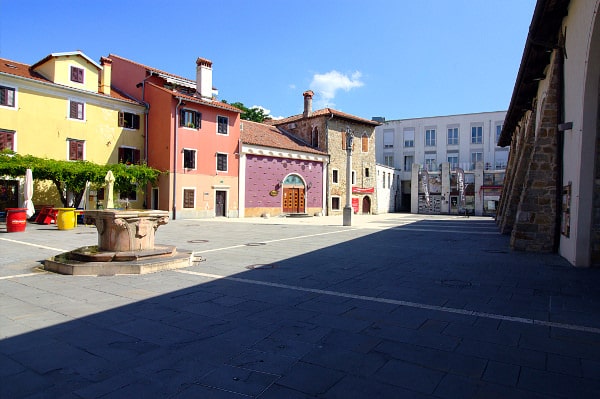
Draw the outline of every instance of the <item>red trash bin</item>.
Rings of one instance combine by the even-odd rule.
[[[6,222],[7,232],[22,232],[26,230],[27,217],[26,213],[28,208],[6,208]]]

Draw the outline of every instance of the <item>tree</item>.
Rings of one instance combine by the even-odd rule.
[[[32,169],[33,179],[52,181],[59,193],[63,206],[68,207],[67,191],[73,193],[75,204],[79,204],[85,192],[87,182],[99,187],[104,185],[104,180],[108,170],[112,171],[115,178],[114,187],[116,191],[132,191],[137,190],[149,183],[154,185],[162,172],[144,165],[135,165],[115,164],[101,165],[86,161],[69,161],[40,158],[29,155],[16,154],[9,151],[2,151],[0,155],[0,174],[15,177],[24,176],[28,168]]]
[[[246,107],[243,103],[239,102],[236,102],[229,104],[243,111],[240,117],[243,120],[248,120],[262,123],[266,119],[272,119],[266,113],[265,115],[264,109],[260,107],[255,106],[251,108]],[[222,102],[227,103],[224,99]]]

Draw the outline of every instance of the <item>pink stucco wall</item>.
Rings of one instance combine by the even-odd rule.
[[[323,195],[322,189],[323,167],[321,162],[262,156],[248,154],[246,164],[246,181],[245,188],[246,208],[261,207],[280,207],[282,199],[282,191],[279,186],[279,183],[291,174],[295,174],[301,177],[307,185],[310,183],[311,187],[307,192],[306,198],[307,200],[306,207],[323,207],[322,201]],[[278,196],[273,196],[269,195],[270,190],[278,190]]]

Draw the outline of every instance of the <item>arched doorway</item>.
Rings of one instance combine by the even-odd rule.
[[[365,214],[370,214],[371,212],[371,200],[369,196],[364,196],[362,202],[362,213]]]
[[[283,192],[282,203],[282,209],[283,213],[305,213],[305,186],[304,181],[299,175],[292,174],[287,176],[282,185]]]

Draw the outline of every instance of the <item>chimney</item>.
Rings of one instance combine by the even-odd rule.
[[[303,115],[304,117],[308,117],[312,115],[312,98],[314,94],[313,90],[308,90],[303,93],[304,99],[304,110]]]
[[[110,95],[111,91],[111,79],[112,59],[105,57],[101,57],[100,61],[102,68],[100,72],[100,79],[99,90],[101,94]]]
[[[197,66],[196,75],[196,81],[197,85],[196,90],[198,96],[205,98],[212,99],[213,94],[212,81],[212,62],[209,60],[201,58],[197,58],[196,62]]]

